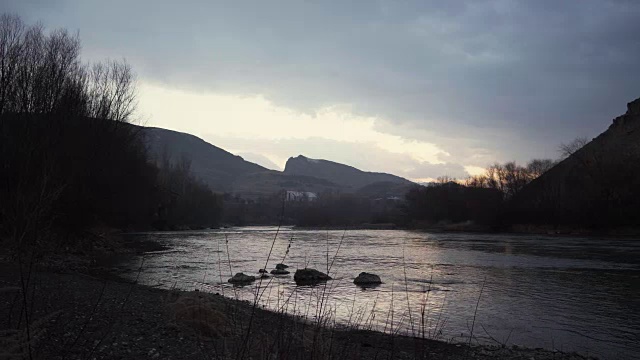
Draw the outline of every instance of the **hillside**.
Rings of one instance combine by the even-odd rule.
[[[640,226],[640,159],[640,98],[627,104],[627,112],[623,115],[615,118],[609,128],[590,142],[528,185],[522,191],[513,201],[515,222],[541,223],[554,225],[613,226]]]
[[[326,180],[308,176],[287,175],[277,171],[266,171],[264,172],[258,172],[237,178],[233,185],[233,192],[242,196],[243,198],[254,199],[261,197],[268,197],[282,190],[305,191],[318,193],[331,192],[341,192],[345,189],[338,185]]]
[[[339,185],[350,191],[355,191],[361,188],[374,183],[383,182],[397,184],[412,184],[409,180],[391,174],[372,172],[366,172],[350,166],[326,160],[311,159],[301,155],[288,159],[283,173],[287,175],[296,175],[309,176],[327,180]]]
[[[356,192],[365,197],[402,196],[411,182],[398,176],[382,173],[365,172],[350,166],[326,160],[315,160],[300,156],[288,159],[284,172],[270,170],[215,146],[193,135],[165,129],[151,127],[147,128],[142,127],[151,156],[159,162],[166,153],[172,162],[179,161],[183,156],[191,161],[191,169],[195,176],[207,184],[213,191],[237,194],[245,198],[254,198],[268,196],[282,190],[310,191],[319,193],[324,192]]]
[[[213,190],[217,192],[231,192],[233,188],[233,183],[239,178],[252,173],[270,171],[262,166],[246,161],[241,157],[210,144],[193,135],[165,129],[151,127],[143,129],[145,133],[151,155],[160,160],[165,152],[169,155],[172,161],[178,161],[183,155],[191,160],[191,168],[196,177],[203,181]]]

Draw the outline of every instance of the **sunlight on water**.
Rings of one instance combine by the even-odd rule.
[[[259,285],[261,305],[314,319],[329,314],[340,326],[354,326],[455,341],[468,341],[475,309],[482,289],[473,335],[476,341],[573,351],[612,359],[633,357],[640,352],[637,337],[640,331],[640,243],[634,240],[611,240],[494,234],[450,234],[387,230],[320,231],[281,229],[274,243],[276,228],[252,227],[195,232],[131,234],[132,240],[141,237],[155,240],[169,246],[169,250],[147,254],[139,278],[141,283],[164,288],[197,289],[253,301]],[[234,287],[226,280],[237,272],[258,276],[258,270],[264,266],[273,243],[273,251],[266,270],[283,261],[290,266],[291,275],[274,277],[242,287]],[[296,286],[293,280],[294,269],[306,266],[330,273],[334,280],[316,286]],[[353,285],[353,278],[363,271],[379,274],[384,284],[369,289]],[[122,263],[118,267],[124,276],[136,279],[140,259]]]

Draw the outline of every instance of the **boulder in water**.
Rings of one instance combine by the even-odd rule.
[[[276,269],[278,268],[271,270],[271,274],[276,275],[285,275],[290,274],[290,272],[286,270],[282,269]]]
[[[295,270],[294,279],[298,285],[303,284],[312,284],[333,279],[330,276],[315,269],[307,268],[302,269]]]
[[[354,284],[361,285],[368,285],[381,284],[382,282],[379,276],[375,274],[365,272],[361,272],[354,280]]]
[[[267,273],[267,270],[265,269],[259,269],[258,273],[262,274]]]
[[[243,283],[249,283],[255,281],[256,278],[253,276],[247,275],[243,273],[237,273],[231,278],[227,280],[229,281],[227,282],[236,284]]]
[[[280,263],[278,264],[276,264],[276,269],[280,270],[284,270],[288,268],[290,266]]]

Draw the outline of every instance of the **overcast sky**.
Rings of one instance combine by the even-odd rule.
[[[389,172],[412,179],[426,179],[444,175],[463,177],[495,161],[515,160],[523,163],[532,158],[556,158],[558,145],[580,136],[592,138],[607,128],[614,117],[625,112],[627,103],[640,95],[640,0],[425,1],[317,1],[307,5],[300,1],[64,1],[0,0],[0,10],[19,14],[28,23],[40,21],[49,28],[64,27],[81,33],[84,59],[127,58],[139,75],[139,114],[146,124],[195,134],[220,147],[272,168],[283,167],[287,158],[298,154],[346,163],[367,170]]]

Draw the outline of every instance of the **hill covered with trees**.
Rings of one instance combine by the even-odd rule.
[[[515,223],[543,224],[556,226],[565,225],[576,227],[605,228],[640,226],[640,98],[628,103],[626,113],[614,119],[607,130],[589,142],[580,140],[564,148],[567,157],[522,189],[513,200],[513,212],[511,221]]]
[[[626,113],[614,119],[608,129],[591,141],[579,138],[570,143],[559,146],[563,158],[558,161],[548,159],[534,160],[523,167],[513,162],[489,165],[484,174],[461,181],[444,177],[438,182],[426,187],[416,187],[407,193],[406,221],[421,226],[467,222],[484,225],[481,229],[557,232],[571,232],[616,231],[627,228],[639,229],[640,219],[640,98],[628,103]]]
[[[190,161],[193,175],[204,182],[212,189],[219,193],[232,192],[234,183],[239,178],[258,172],[265,172],[269,170],[259,165],[246,161],[241,157],[233,154],[211,144],[193,135],[165,129],[152,127],[144,127],[140,129],[144,133],[148,148],[151,156],[161,161],[165,158],[179,160],[184,158]]]

